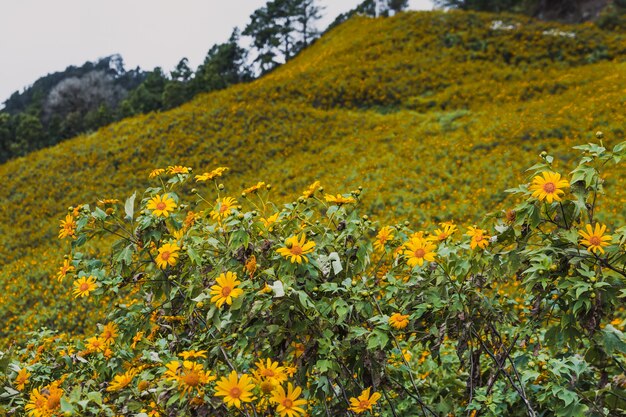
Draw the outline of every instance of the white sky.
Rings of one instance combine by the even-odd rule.
[[[4,102],[15,90],[21,90],[45,74],[61,70],[70,65],[81,65],[85,62],[116,53],[120,53],[124,59],[126,70],[138,66],[146,71],[160,65],[166,71],[172,70],[181,58],[188,57],[191,68],[195,70],[213,44],[227,40],[233,28],[237,25],[241,29],[246,25],[252,12],[265,4],[267,0],[105,0],[0,0],[0,103]],[[317,26],[323,30],[338,14],[351,9],[363,0],[318,0],[318,4],[324,6],[323,18]],[[432,0],[410,0],[410,9],[432,9]]]

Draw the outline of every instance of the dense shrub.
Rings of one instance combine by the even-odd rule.
[[[152,170],[153,187],[124,201],[105,199],[96,206],[73,206],[60,223],[59,236],[70,248],[56,277],[70,297],[112,299],[106,319],[77,339],[52,331],[34,332],[26,346],[15,346],[2,353],[0,404],[10,415],[102,415],[328,416],[376,413],[386,416],[413,415],[560,416],[619,415],[626,410],[624,311],[622,305],[626,290],[626,226],[596,220],[612,191],[604,189],[605,180],[626,155],[626,141],[609,150],[600,143],[575,147],[583,154],[571,174],[554,166],[554,157],[542,152],[540,162],[529,169],[528,182],[507,191],[516,195],[519,202],[513,209],[488,215],[483,224],[464,227],[447,221],[428,229],[413,230],[409,221],[380,226],[359,210],[362,188],[343,194],[329,193],[315,181],[290,203],[276,206],[269,197],[273,187],[260,181],[236,195],[222,184],[227,168],[196,174],[184,165]],[[112,242],[97,256],[89,255],[89,243]]]

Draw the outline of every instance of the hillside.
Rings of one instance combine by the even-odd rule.
[[[58,283],[54,276],[68,248],[57,241],[58,224],[69,206],[111,198],[124,199],[134,191],[145,188],[150,169],[178,164],[193,167],[199,174],[220,165],[232,168],[224,182],[233,197],[260,179],[274,184],[275,197],[291,198],[316,179],[331,193],[364,187],[364,210],[386,222],[400,215],[411,218],[416,225],[451,219],[461,222],[478,222],[482,213],[502,208],[503,190],[515,184],[526,162],[547,149],[563,164],[578,156],[570,147],[589,140],[597,129],[605,132],[609,146],[623,138],[626,112],[626,39],[625,35],[602,31],[590,25],[566,26],[536,21],[522,17],[469,13],[419,12],[382,19],[354,18],[331,31],[291,62],[255,82],[199,97],[175,110],[132,118],[2,165],[0,173],[5,182],[0,207],[0,316],[4,324],[0,336],[12,339],[42,325],[80,333],[86,322],[98,319],[89,300],[73,300],[69,283]],[[602,211],[623,219],[626,190],[616,188],[611,206]],[[618,178],[606,178],[609,185],[624,179],[626,171]]]

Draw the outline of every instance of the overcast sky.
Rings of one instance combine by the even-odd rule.
[[[182,57],[187,57],[194,70],[203,60],[211,45],[227,40],[234,26],[245,27],[252,12],[265,4],[267,0],[168,0],[0,0],[0,104],[16,90],[21,90],[45,74],[62,70],[69,65],[80,65],[85,62],[116,53],[123,55],[127,70],[138,66],[148,70],[160,65],[166,71],[171,70]],[[340,13],[351,9],[363,0],[317,0],[325,9],[318,28],[323,29]],[[432,0],[410,0],[410,8],[415,9],[432,9]]]

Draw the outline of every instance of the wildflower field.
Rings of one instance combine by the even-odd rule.
[[[388,416],[609,416],[626,414],[626,339],[623,332],[626,275],[625,180],[626,34],[601,30],[592,25],[567,26],[516,16],[453,12],[420,12],[383,19],[354,18],[332,30],[288,64],[254,82],[203,96],[171,111],[132,118],[0,166],[4,187],[0,208],[0,414],[39,416],[333,416],[358,414]]]

